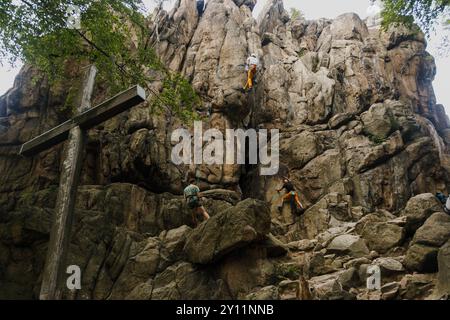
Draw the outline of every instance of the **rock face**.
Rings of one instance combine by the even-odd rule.
[[[190,233],[184,248],[188,260],[194,263],[205,264],[213,262],[227,253],[244,246],[259,239],[263,239],[266,234],[270,231],[270,213],[268,208],[264,202],[256,200],[248,199],[210,219]]]
[[[411,198],[408,202],[405,208],[402,212],[402,216],[406,216],[406,226],[409,231],[413,233],[423,224],[428,217],[435,212],[441,211],[441,205],[437,198],[431,193],[421,194]]]
[[[438,267],[439,271],[438,276],[437,293],[444,295],[450,295],[450,240],[445,245],[440,248],[438,255]]]
[[[429,218],[426,221],[423,226],[419,228],[415,234],[407,253],[405,262],[407,267],[413,270],[431,272],[437,271],[437,254],[440,247],[443,246],[450,237],[450,216],[443,212],[439,212],[434,214]]]
[[[362,257],[369,254],[369,251],[364,241],[357,236],[349,235],[340,235],[333,239],[329,245],[327,249],[331,252],[343,253],[347,253],[354,257]]]
[[[333,20],[322,19],[314,21],[290,18],[281,0],[270,0],[258,19],[252,17],[253,0],[210,0],[200,17],[194,0],[179,0],[170,12],[157,11],[149,23],[150,43],[166,66],[189,80],[203,101],[198,113],[205,118],[202,129],[280,129],[280,170],[276,176],[259,176],[259,165],[174,165],[171,160],[171,132],[181,127],[192,128],[169,113],[153,114],[146,103],[120,115],[89,131],[68,261],[82,268],[82,290],[64,292],[66,298],[89,299],[422,299],[448,294],[448,260],[449,218],[433,195],[438,191],[446,193],[449,186],[450,124],[442,105],[436,104],[432,83],[436,70],[433,59],[426,51],[426,42],[423,34],[402,28],[381,31],[367,26],[355,13],[344,14]],[[21,144],[69,118],[82,66],[68,66],[67,80],[51,85],[35,68],[24,66],[13,87],[0,101],[0,298],[37,298],[39,290],[59,178],[62,144],[28,159],[17,155]],[[194,174],[204,194],[203,204],[212,218],[196,227],[182,197],[187,173]],[[281,186],[281,177],[288,174],[299,193],[306,213],[295,217],[287,204],[279,213],[280,195],[275,191]],[[249,93],[240,92],[246,78],[244,64],[249,53],[258,53],[261,63],[255,88]],[[365,282],[376,265],[381,271],[381,290],[369,290]],[[110,94],[101,82],[96,84],[94,103],[104,100]],[[161,83],[151,83],[157,91]]]

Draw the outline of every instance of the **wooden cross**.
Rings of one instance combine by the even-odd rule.
[[[144,102],[146,98],[144,89],[139,86],[135,86],[117,95],[95,107],[91,108],[90,102],[94,86],[97,70],[94,66],[90,66],[83,82],[83,90],[80,104],[77,110],[77,115],[73,118],[46,132],[22,145],[20,153],[25,156],[32,156],[57,144],[67,140],[63,153],[63,163],[52,228],[49,241],[40,294],[40,300],[52,300],[61,298],[62,290],[62,276],[65,272],[64,267],[68,249],[77,191],[85,143],[86,130],[91,128],[134,106]]]

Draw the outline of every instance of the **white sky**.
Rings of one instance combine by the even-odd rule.
[[[369,4],[369,0],[284,0],[285,7],[288,11],[291,8],[296,8],[302,11],[307,19],[315,19],[323,17],[330,18],[334,18],[342,13],[351,12],[355,12],[362,18],[366,18],[366,11]],[[438,103],[443,104],[446,108],[447,114],[450,114],[450,55],[443,57],[438,55],[438,46],[442,38],[443,32],[450,33],[440,28],[436,35],[432,35],[429,41],[428,51],[435,57],[437,68],[437,74],[433,84]],[[4,94],[12,86],[15,75],[19,72],[21,65],[14,67],[6,66],[0,66],[0,95]],[[254,12],[255,18],[259,13],[265,4],[269,0],[259,0],[255,8]],[[153,7],[154,0],[143,0],[149,9]],[[167,9],[174,4],[176,0],[168,0]]]

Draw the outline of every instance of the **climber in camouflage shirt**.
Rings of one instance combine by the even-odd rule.
[[[195,185],[195,179],[191,178],[189,181],[190,184],[184,189],[184,197],[186,202],[188,206],[192,211],[193,220],[195,227],[198,224],[197,217],[198,214],[202,214],[205,221],[211,218],[201,203],[200,195],[200,191],[199,187]]]

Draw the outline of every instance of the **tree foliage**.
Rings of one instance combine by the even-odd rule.
[[[0,62],[13,64],[19,60],[33,65],[44,72],[52,81],[64,76],[67,63],[94,63],[99,71],[99,79],[107,83],[113,93],[137,83],[152,90],[149,85],[152,81],[163,81],[163,91],[153,96],[152,105],[161,108],[167,108],[182,116],[193,115],[199,100],[189,83],[180,76],[166,69],[150,45],[149,22],[145,17],[141,0],[71,0],[67,1],[47,0],[1,0],[0,5]],[[67,22],[70,17],[69,6],[75,6],[80,9],[81,29],[68,28]]]
[[[290,16],[292,20],[294,20],[304,18],[304,17],[303,13],[299,10],[295,8],[290,8]]]
[[[446,14],[450,13],[450,0],[382,0],[384,7],[382,14],[384,28],[397,23],[412,27],[415,23],[421,27],[425,34],[429,35],[435,28],[441,17]]]

